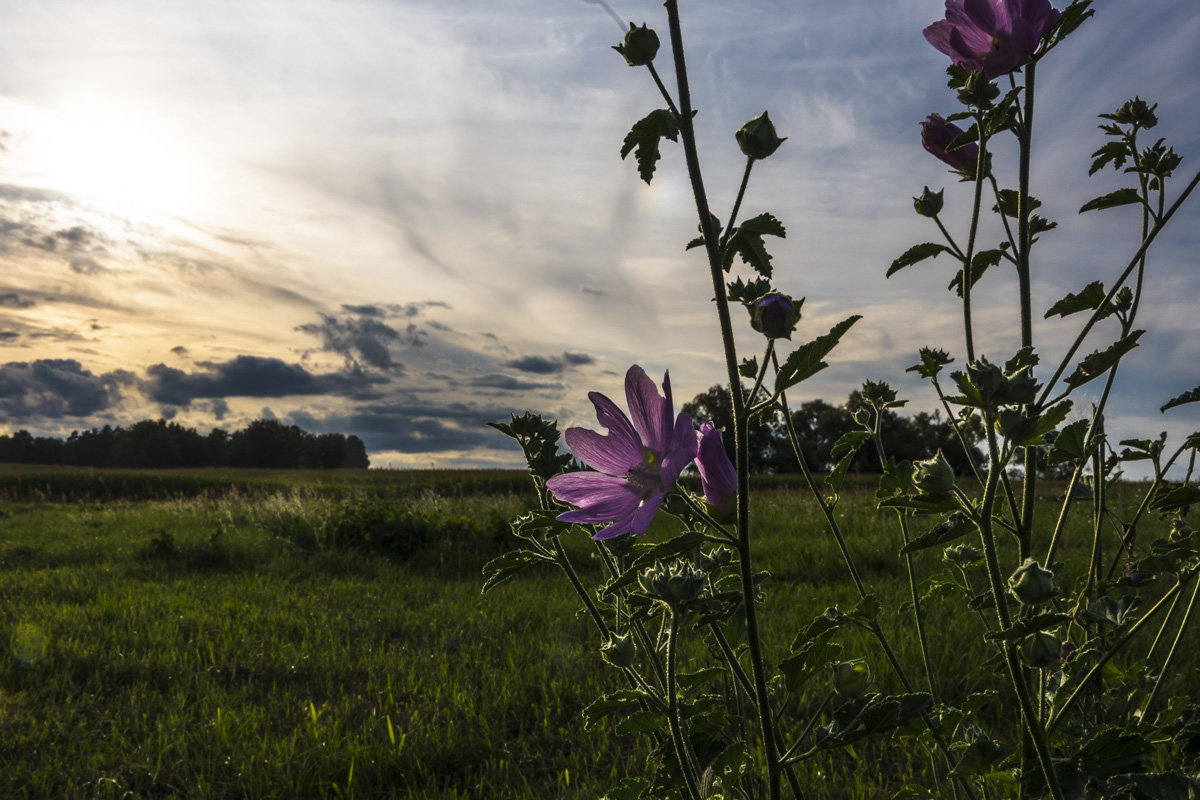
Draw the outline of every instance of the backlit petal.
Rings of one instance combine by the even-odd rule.
[[[566,443],[577,458],[590,468],[611,476],[624,476],[634,467],[642,463],[645,459],[642,447],[616,435],[603,435],[591,430],[580,428],[568,428],[564,435]]]

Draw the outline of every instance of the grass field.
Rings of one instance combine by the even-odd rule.
[[[4,469],[0,475],[0,639],[10,647],[0,669],[0,797],[9,798],[549,798],[598,798],[622,777],[643,774],[647,745],[636,735],[582,727],[581,709],[620,680],[597,656],[598,638],[561,574],[531,571],[481,597],[480,566],[514,545],[504,522],[533,499],[518,473],[109,473],[73,470]],[[772,572],[764,610],[769,662],[782,659],[796,630],[829,605],[854,601],[837,552],[812,503],[777,480],[756,490],[757,563]],[[801,774],[815,797],[887,797],[926,768],[925,755],[891,743],[885,755],[874,745],[814,763]],[[909,591],[897,561],[898,534],[863,489],[850,495],[837,510],[866,578],[885,603],[885,624],[893,626]],[[928,608],[935,660],[949,665],[951,695],[995,684],[996,676],[980,666],[988,651],[935,633],[956,619],[948,602]],[[873,644],[850,638],[843,656],[869,656],[883,687],[895,685]],[[599,579],[589,542],[581,536],[567,543],[586,579]],[[1064,557],[1086,559],[1090,540],[1081,527]],[[817,692],[795,703],[796,726],[824,697]],[[920,675],[915,645],[902,641],[900,658]],[[917,565],[924,575],[941,566],[932,554]],[[669,522],[657,522],[650,536],[668,534]]]

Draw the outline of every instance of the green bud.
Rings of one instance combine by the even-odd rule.
[[[773,154],[787,137],[779,138],[766,110],[761,115],[747,122],[736,132],[735,137],[743,154],[752,159],[764,159]]]
[[[933,458],[914,463],[913,480],[921,494],[940,497],[949,494],[955,486],[955,475],[952,467],[939,449]]]
[[[921,196],[913,199],[915,211],[922,216],[932,218],[937,216],[942,210],[944,203],[944,189],[933,193],[926,185]]]
[[[1012,595],[1024,605],[1036,605],[1047,601],[1058,594],[1053,575],[1049,570],[1043,569],[1033,558],[1027,558],[1023,565],[1015,571],[1008,579],[1008,585]]]
[[[764,295],[748,307],[753,329],[772,339],[784,338],[789,339],[801,317],[800,306],[790,296],[773,291]]]
[[[733,553],[731,549],[722,546],[700,556],[699,563],[700,569],[706,573],[713,573],[719,571],[722,567],[727,565],[731,562]]]
[[[706,574],[686,560],[679,560],[669,565],[657,564],[641,573],[638,578],[638,582],[647,595],[677,609],[698,598],[705,585]]]
[[[1158,104],[1151,106],[1139,97],[1134,97],[1111,115],[1101,115],[1122,124],[1128,124],[1147,129],[1155,127],[1158,121],[1154,111]]]
[[[660,41],[654,29],[649,29],[645,23],[639,29],[631,21],[629,31],[626,32],[623,43],[612,48],[617,51],[624,57],[630,67],[644,66],[650,64],[655,57],[660,46]]]
[[[1021,657],[1031,666],[1037,668],[1043,668],[1051,666],[1059,661],[1061,654],[1061,646],[1057,638],[1048,632],[1037,632],[1023,639],[1020,648]]]
[[[620,668],[627,668],[634,664],[636,656],[636,648],[630,636],[623,636],[615,634],[611,634],[608,640],[601,645],[601,654],[603,659],[611,665]]]
[[[848,661],[836,662],[832,663],[834,690],[840,697],[850,700],[860,697],[872,683],[872,676],[868,665],[865,659],[856,659]]]
[[[1004,404],[1025,404],[1032,403],[1036,397],[1038,384],[1033,375],[1032,367],[1027,365],[1005,376],[1006,384],[1002,390],[996,395],[996,402]]]
[[[943,559],[961,568],[964,568],[978,563],[984,556],[983,552],[976,548],[966,543],[963,543],[946,547],[943,551]]]

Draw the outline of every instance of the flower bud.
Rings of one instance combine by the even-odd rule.
[[[700,569],[706,573],[710,574],[718,571],[731,562],[733,553],[729,548],[723,546],[715,549],[707,553],[702,553],[698,562]]]
[[[614,47],[625,59],[630,67],[644,66],[651,63],[655,57],[660,46],[660,41],[654,29],[649,29],[645,23],[639,29],[631,21],[629,31],[626,32],[623,43]]]
[[[917,198],[913,198],[914,206],[917,213],[922,216],[932,218],[937,216],[942,210],[944,203],[944,189],[933,193],[926,185],[921,196]]]
[[[698,441],[696,465],[700,474],[703,493],[707,504],[719,511],[728,509],[737,490],[738,477],[736,470],[725,449],[720,428],[715,427],[712,422],[704,422],[697,433]]]
[[[913,480],[921,494],[940,497],[950,493],[955,485],[955,476],[953,468],[945,458],[940,448],[933,458],[917,462],[914,466]]]
[[[937,114],[930,114],[921,124],[922,145],[927,151],[951,167],[957,172],[967,178],[975,178],[979,156],[979,147],[974,143],[967,143],[949,150],[948,145],[963,133],[962,129]]]
[[[1048,632],[1037,632],[1023,639],[1020,648],[1021,657],[1031,666],[1037,668],[1043,668],[1051,666],[1059,661],[1061,654],[1061,646],[1057,638]]]
[[[983,552],[977,548],[965,543],[958,544],[946,547],[943,551],[943,559],[961,568],[965,568],[978,563],[984,556]]]
[[[789,338],[801,316],[798,305],[788,296],[777,292],[769,292],[748,307],[752,328],[770,339]]]
[[[1034,605],[1042,603],[1059,594],[1054,582],[1053,573],[1043,568],[1031,558],[1027,558],[1023,565],[1015,571],[1008,579],[1008,585],[1012,595],[1024,605]]]
[[[638,578],[639,584],[648,595],[665,603],[676,609],[699,597],[706,580],[706,574],[685,560],[679,560],[669,566],[658,564],[644,571]]]
[[[610,638],[601,645],[601,654],[603,659],[611,665],[620,668],[627,668],[634,664],[636,656],[636,649],[631,637],[614,634],[610,634]]]
[[[1121,124],[1135,125],[1141,128],[1147,129],[1155,127],[1158,121],[1154,111],[1158,104],[1151,106],[1139,97],[1134,97],[1111,115],[1102,115]]]
[[[850,700],[860,697],[872,683],[872,676],[868,665],[865,659],[857,659],[848,661],[836,662],[832,663],[834,690],[839,696],[845,699]]]
[[[766,110],[761,115],[745,123],[735,134],[736,140],[743,154],[752,159],[764,159],[773,154],[787,137],[779,138]]]

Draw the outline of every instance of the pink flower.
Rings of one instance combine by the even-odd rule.
[[[547,480],[547,487],[556,498],[578,508],[558,515],[560,521],[591,524],[610,523],[595,534],[594,539],[608,539],[628,533],[644,534],[664,500],[668,489],[676,482],[682,470],[695,459],[698,445],[697,435],[690,415],[682,412],[675,418],[668,373],[663,376],[664,397],[641,367],[634,365],[628,370],[625,381],[627,402],[632,416],[632,421],[605,395],[595,392],[589,393],[600,424],[610,432],[606,435],[582,428],[569,428],[565,433],[565,441],[577,458],[593,470],[562,474]]]
[[[704,422],[697,433],[698,447],[696,462],[700,475],[705,501],[714,508],[720,510],[727,508],[737,489],[737,472],[724,447],[721,430],[715,427],[712,422]]]
[[[957,137],[963,133],[962,129],[952,123],[948,122],[938,114],[931,114],[921,123],[922,133],[922,143],[925,149],[966,177],[975,178],[979,153],[978,145],[972,143],[965,144],[952,150],[946,150],[947,146]]]
[[[932,24],[924,30],[924,36],[935,48],[949,56],[955,63],[972,72],[981,72],[989,79],[1011,72],[1035,52],[1060,15],[1047,0],[946,0],[946,18]]]

